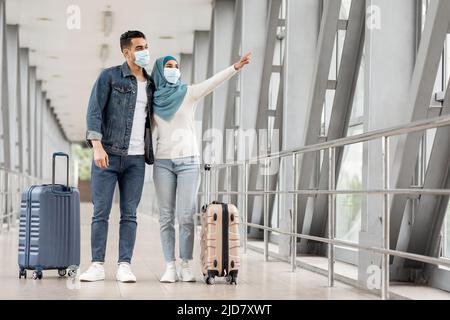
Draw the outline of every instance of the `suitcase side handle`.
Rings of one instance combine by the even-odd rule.
[[[66,172],[67,170],[66,177],[66,185],[68,189],[69,187],[69,155],[65,153],[61,152],[54,152],[52,158],[52,185],[55,185],[55,161],[57,157],[66,157]]]

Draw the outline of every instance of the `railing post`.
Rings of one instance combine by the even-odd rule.
[[[336,160],[335,162],[336,149],[333,147],[328,149],[329,153],[329,191],[331,192],[328,197],[328,238],[333,241],[335,237],[335,220],[336,194],[331,193],[335,191],[336,185],[336,175],[335,171]],[[333,288],[334,284],[334,262],[335,259],[334,244],[329,242],[328,247],[328,286]]]
[[[198,213],[203,216],[203,208],[209,204],[207,200],[207,188],[206,184],[207,174],[206,164],[202,164],[201,171],[202,175],[201,180],[202,192],[201,196],[198,200],[198,209],[199,207]],[[197,217],[199,218],[195,219],[196,225],[201,225],[201,217]]]
[[[6,186],[5,190],[6,198],[6,207],[5,211],[6,215],[6,221],[7,231],[10,231],[10,218],[13,210],[12,209],[12,197],[14,193],[12,188],[11,179],[11,172],[7,171],[6,172]]]
[[[263,206],[264,224],[264,227],[268,227],[269,223],[268,222],[268,215],[269,217],[268,210],[269,212],[268,203],[268,193],[267,195],[268,189],[268,161],[266,158],[264,161],[263,186],[264,190],[263,201],[264,201]],[[264,260],[268,262],[269,254],[269,231],[265,228],[263,232],[264,236]]]
[[[5,203],[6,193],[5,195],[4,180],[5,171],[0,169],[0,198],[1,196],[0,203],[0,234],[2,233],[3,229],[3,225],[5,213],[5,207],[6,209]]]
[[[9,172],[8,177],[8,184],[10,192],[9,199],[8,209],[9,213],[8,214],[7,221],[8,231],[11,229],[12,219],[15,212],[15,202],[16,192],[14,182],[14,177],[12,172]]]
[[[383,173],[383,187],[384,191],[383,200],[382,223],[382,236],[383,248],[388,250],[390,247],[390,212],[389,193],[387,192],[389,189],[390,172],[389,167],[390,158],[389,145],[389,137],[385,135],[382,139]],[[382,256],[382,268],[381,297],[383,301],[389,299],[389,262],[390,258],[389,254],[385,253]]]
[[[13,225],[13,220],[16,213],[16,197],[17,193],[15,179],[16,177],[14,173],[10,173],[9,183],[11,192],[10,201],[10,211],[8,219],[8,231],[10,230],[12,223]]]
[[[248,226],[247,228],[248,218],[248,163],[245,159],[244,166],[244,174],[243,172],[244,178],[244,189],[243,187],[244,192],[243,217],[244,224],[243,233],[244,253],[247,253],[248,232]]]
[[[294,193],[292,195],[293,202],[292,204],[293,210],[291,210],[291,229],[292,233],[297,233],[297,198],[298,200],[297,193],[294,192],[297,188],[298,161],[296,153],[292,153],[292,158],[293,182],[293,189]],[[296,268],[296,264],[297,242],[297,237],[292,235],[291,240],[291,272],[295,272]]]

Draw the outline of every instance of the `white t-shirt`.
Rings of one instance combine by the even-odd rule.
[[[147,81],[141,82],[137,81],[138,86],[137,91],[137,96],[135,109],[134,114],[131,134],[128,152],[128,155],[144,155],[145,151],[145,143],[144,139],[145,131],[145,124],[147,113],[147,93],[146,89],[147,85]]]
[[[156,159],[173,159],[191,156],[200,156],[199,149],[198,151],[195,123],[195,111],[198,101],[207,95],[224,82],[228,80],[238,72],[234,68],[234,66],[230,66],[212,77],[200,83],[189,86],[183,101],[181,105],[170,121],[166,121],[155,114],[154,113],[155,128],[157,135]]]

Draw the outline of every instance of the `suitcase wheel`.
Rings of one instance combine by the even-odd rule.
[[[60,277],[64,277],[66,275],[67,271],[66,269],[58,269],[58,274]]]
[[[213,285],[215,282],[215,276],[219,276],[218,271],[214,270],[208,270],[207,275],[205,275],[205,283],[209,285]]]
[[[209,285],[213,285],[215,282],[215,278],[212,276],[206,276],[205,279],[205,283]]]
[[[68,272],[68,276],[72,278],[76,277],[77,273],[77,269],[75,268],[69,268]]]
[[[19,278],[20,280],[23,276],[26,280],[27,277],[27,273],[25,269],[20,269],[19,272]]]
[[[227,275],[226,280],[226,282],[229,284],[233,284],[237,285],[237,272],[233,271],[232,271]]]
[[[39,279],[39,280],[42,279],[43,275],[42,271],[38,270],[33,272],[33,276],[32,276],[34,280]]]

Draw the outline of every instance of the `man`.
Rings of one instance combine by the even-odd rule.
[[[121,50],[126,60],[122,65],[107,69],[102,72],[94,85],[89,102],[87,114],[87,128],[86,139],[89,146],[93,148],[94,154],[91,173],[91,186],[94,209],[91,227],[91,240],[92,264],[80,277],[80,281],[97,281],[105,279],[104,264],[108,229],[108,223],[116,182],[119,186],[120,196],[120,230],[118,266],[116,279],[121,282],[136,282],[136,278],[130,267],[135,241],[137,224],[136,217],[136,210],[141,198],[144,180],[145,162],[151,164],[153,152],[151,143],[150,118],[154,87],[153,81],[144,68],[148,65],[149,61],[148,45],[144,34],[138,31],[128,31],[121,36],[120,41]]]

